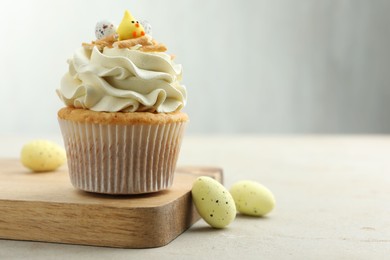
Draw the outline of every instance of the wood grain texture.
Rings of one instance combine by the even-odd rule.
[[[146,248],[166,245],[197,221],[199,217],[192,203],[190,191],[195,178],[201,175],[208,175],[222,182],[222,170],[218,168],[194,167],[185,167],[177,169],[174,183],[171,189],[154,194],[130,196],[117,196],[93,194],[77,190],[72,187],[69,180],[66,167],[54,172],[37,174],[29,172],[16,159],[0,159],[0,238],[8,239],[40,241],[87,245],[129,248]]]

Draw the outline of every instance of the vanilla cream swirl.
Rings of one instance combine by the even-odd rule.
[[[75,52],[73,58],[68,61],[69,65],[69,71],[62,77],[60,88],[57,93],[66,106],[88,109],[95,111],[116,112],[140,112],[147,111],[152,112],[167,113],[181,110],[186,103],[186,90],[185,86],[179,84],[182,77],[182,66],[174,63],[169,55],[157,52],[149,53],[131,49],[105,48],[102,53],[95,47],[91,50],[81,48]]]

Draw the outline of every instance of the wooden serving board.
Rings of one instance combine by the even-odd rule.
[[[157,193],[145,195],[118,196],[93,194],[77,190],[70,183],[66,166],[55,172],[41,173],[33,173],[24,168],[17,159],[0,159],[0,238],[5,239],[39,241],[86,245],[128,248],[146,248],[164,246],[177,237],[200,218],[193,205],[190,193],[193,181],[200,175],[210,176],[222,182],[222,170],[218,168],[194,167],[183,167],[177,169],[173,186],[168,190]]]

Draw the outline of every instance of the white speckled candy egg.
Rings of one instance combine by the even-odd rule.
[[[235,219],[236,213],[236,209],[234,201],[231,195],[227,189],[221,184],[217,181],[210,177],[202,176],[197,178],[193,185],[192,190],[192,195],[193,201],[200,216],[211,226],[215,228],[222,228],[228,225]]]
[[[150,23],[146,20],[144,20],[140,21],[140,22],[144,29],[146,34],[147,34],[151,36],[152,36],[152,27]]]
[[[52,171],[56,169],[64,164],[66,160],[66,153],[64,149],[60,146],[53,142],[45,140],[34,140],[24,145],[22,149],[20,159],[22,164],[26,167],[35,172],[39,172]]]
[[[101,39],[108,36],[116,33],[116,27],[112,22],[105,20],[104,20],[97,22],[97,23],[95,27],[95,35],[97,39]]]
[[[259,183],[254,181],[244,180],[236,183],[231,187],[230,192],[233,197],[238,211],[243,214],[254,216],[263,216],[267,214],[272,211],[275,205],[275,200],[273,195],[270,190],[265,187]]]

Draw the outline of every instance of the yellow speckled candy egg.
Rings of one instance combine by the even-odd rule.
[[[272,211],[275,205],[275,200],[273,195],[270,190],[265,187],[259,183],[254,181],[244,180],[236,183],[231,187],[230,192],[233,197],[238,211],[243,214],[254,216],[263,216],[267,214]]]
[[[192,195],[193,201],[200,216],[211,226],[215,228],[223,228],[230,224],[235,218],[236,214],[236,209],[234,201],[231,195],[227,189],[221,184],[217,181],[212,178],[203,176],[197,178],[193,185],[192,191]]]
[[[52,171],[56,169],[64,164],[66,160],[66,153],[64,149],[60,146],[53,142],[45,140],[34,140],[24,145],[22,149],[20,159],[22,164],[26,167],[30,169],[35,172],[39,172]]]

